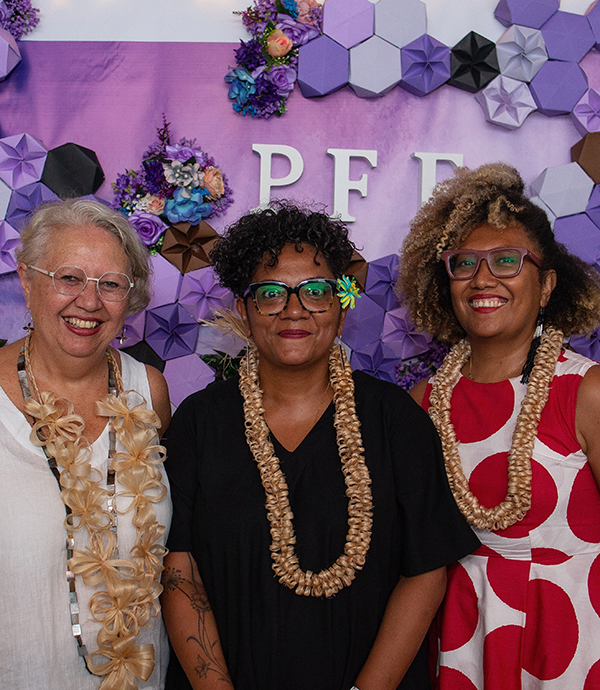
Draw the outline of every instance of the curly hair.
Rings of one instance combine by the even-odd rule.
[[[501,231],[510,226],[521,226],[539,250],[542,261],[540,275],[553,268],[557,275],[557,284],[546,307],[545,322],[563,331],[565,336],[593,331],[600,321],[600,276],[594,268],[571,254],[556,240],[545,212],[525,197],[523,180],[516,169],[504,163],[485,164],[474,170],[458,168],[453,177],[437,185],[430,200],[421,208],[411,223],[411,229],[402,246],[397,292],[400,298],[407,307],[411,318],[418,327],[445,341],[456,342],[466,335],[453,312],[450,293],[450,281],[440,257],[443,250],[457,248],[474,229],[486,223]]]
[[[271,267],[277,264],[279,255],[286,244],[292,243],[300,253],[306,244],[314,249],[315,264],[319,265],[315,255],[320,252],[335,278],[341,277],[349,265],[356,246],[349,240],[347,227],[340,221],[332,219],[323,212],[297,206],[287,201],[273,202],[271,207],[244,215],[228,229],[224,236],[217,240],[209,255],[222,286],[231,289],[236,296],[243,297],[258,265],[266,259],[266,265]]]

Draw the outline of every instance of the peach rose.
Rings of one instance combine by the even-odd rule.
[[[276,29],[267,37],[267,51],[269,55],[276,58],[285,56],[291,49],[293,45],[292,41],[281,29]]]
[[[225,192],[224,184],[221,170],[212,166],[208,166],[204,172],[203,185],[209,193],[209,199],[214,200],[219,199]]]
[[[156,215],[160,215],[163,212],[165,200],[163,199],[151,194],[147,194],[141,199],[140,199],[136,205],[137,210],[145,211]]]

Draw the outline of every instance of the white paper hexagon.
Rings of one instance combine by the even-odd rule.
[[[0,178],[0,220],[5,218],[12,193],[13,190],[2,180]]]
[[[526,83],[500,75],[484,89],[474,96],[481,106],[487,121],[513,131],[521,126],[529,114],[536,110],[536,104]]]
[[[350,74],[349,85],[359,97],[368,98],[383,96],[401,81],[401,56],[400,49],[377,36],[373,36],[350,50]]]
[[[594,186],[593,181],[576,162],[547,168],[531,183],[531,194],[538,196],[541,200],[552,212],[558,218],[579,213],[585,211],[587,205]]]
[[[496,48],[499,66],[502,75],[521,81],[530,82],[548,59],[545,43],[541,31],[528,27],[513,25],[497,40]]]
[[[536,195],[528,198],[534,204],[543,210],[546,214],[552,228],[556,219],[555,215],[549,207]]]
[[[375,35],[379,36],[400,49],[427,32],[426,6],[422,0],[380,0],[375,5]]]

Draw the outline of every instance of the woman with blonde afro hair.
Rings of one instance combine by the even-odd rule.
[[[428,203],[417,213],[403,247],[398,290],[417,326],[454,345],[433,378],[415,385],[410,395],[428,411],[440,434],[449,482],[458,506],[483,544],[481,548],[449,569],[448,590],[438,616],[439,656],[437,685],[440,689],[501,687],[506,690],[596,687],[600,646],[600,568],[600,424],[600,366],[563,346],[564,337],[595,330],[600,319],[600,280],[597,272],[557,243],[545,213],[524,196],[524,184],[517,170],[500,162],[471,170],[461,167],[452,178],[438,185]],[[554,622],[560,620],[561,634],[557,637]]]

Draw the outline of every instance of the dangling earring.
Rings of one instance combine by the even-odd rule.
[[[335,338],[334,345],[336,340],[339,348],[339,354],[342,366],[342,370],[345,371],[345,363],[344,350],[341,339],[340,340],[339,336]]]
[[[522,376],[520,382],[523,384],[527,384],[534,365],[535,356],[541,341],[541,337],[543,333],[544,322],[545,318],[545,307],[540,307],[538,314],[536,328],[534,334],[527,356],[525,363],[522,370]]]
[[[32,323],[32,319],[31,314],[29,308],[27,308],[27,309],[24,316],[23,323],[24,323],[23,328],[27,333],[28,336],[34,329],[34,327]]]
[[[129,339],[127,335],[126,334],[127,330],[127,326],[124,324],[121,331],[116,337],[117,341],[118,340],[120,345],[122,346],[125,341]]]

